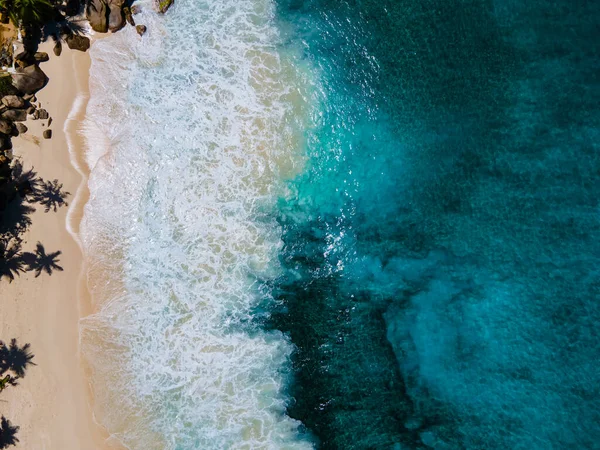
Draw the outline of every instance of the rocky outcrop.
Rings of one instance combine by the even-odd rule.
[[[89,37],[72,34],[67,37],[66,41],[69,48],[72,49],[82,51],[84,52],[88,50],[90,46],[90,41]]]
[[[9,135],[13,134],[13,126],[11,122],[7,120],[0,119],[0,133],[1,133],[5,135]]]
[[[173,5],[174,1],[175,0],[155,0],[156,9],[162,14],[166,13],[169,8]]]
[[[108,20],[108,28],[111,32],[115,32],[121,29],[125,26],[126,22],[125,17],[123,10],[124,0],[108,0],[109,13]]]
[[[48,78],[44,72],[36,65],[32,65],[24,68],[18,68],[15,73],[11,74],[13,86],[17,88],[21,92],[25,94],[32,94],[38,91],[44,87],[48,81]]]
[[[10,110],[3,112],[1,116],[3,119],[8,120],[15,122],[22,121],[26,121],[27,119],[27,111],[23,109],[10,109]]]
[[[143,36],[147,30],[147,27],[144,25],[137,25],[136,28],[137,33],[141,36]]]
[[[107,3],[103,0],[88,0],[85,10],[86,12],[86,16],[93,30],[95,31],[104,33],[108,31],[108,23],[109,9]]]
[[[6,95],[1,100],[4,105],[9,108],[23,108],[25,105],[25,100],[22,98],[16,95]]]
[[[9,136],[1,135],[0,138],[0,151],[8,150],[12,149],[12,142]]]

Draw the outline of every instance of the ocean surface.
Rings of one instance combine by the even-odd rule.
[[[149,27],[141,40],[132,27],[93,43],[90,94],[83,131],[87,139],[90,195],[81,229],[95,313],[81,321],[81,346],[92,376],[96,418],[115,440],[134,450],[251,449],[600,449],[600,1],[440,0],[178,0],[164,17],[154,13],[148,0],[135,21]]]

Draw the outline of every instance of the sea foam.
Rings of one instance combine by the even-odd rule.
[[[308,109],[304,101],[307,79],[291,55],[279,51],[273,4],[268,0],[179,0],[165,17],[153,13],[150,2],[141,2],[144,11],[135,20],[148,26],[148,33],[141,39],[132,27],[95,42],[91,50],[90,98],[83,127],[88,146],[86,161],[91,171],[89,179],[90,196],[81,226],[81,237],[88,264],[87,276],[95,313],[81,320],[81,348],[92,376],[96,418],[112,436],[130,449],[311,448],[312,444],[300,436],[297,422],[284,415],[289,399],[283,394],[292,346],[283,333],[266,333],[252,326],[252,311],[262,300],[255,280],[278,276],[281,229],[268,213],[284,188],[284,181],[302,169],[300,128]]]

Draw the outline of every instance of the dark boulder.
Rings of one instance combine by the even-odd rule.
[[[36,114],[37,118],[40,119],[44,120],[49,118],[49,116],[48,112],[44,109],[38,109],[35,114]]]
[[[62,43],[59,41],[57,41],[54,46],[53,49],[53,51],[56,56],[60,56],[62,52]]]
[[[122,7],[122,3],[114,0],[109,3],[108,28],[111,32],[115,32],[121,29],[125,26],[126,22]]]
[[[71,49],[82,51],[84,52],[88,50],[90,46],[90,40],[87,36],[73,35],[75,34],[69,36],[66,40],[68,47]]]
[[[5,135],[0,135],[0,151],[3,151],[12,149],[12,142],[10,137]]]
[[[6,120],[0,119],[0,133],[1,133],[5,135],[9,135],[13,134],[13,125],[10,121]]]
[[[141,36],[143,36],[147,30],[147,27],[144,25],[137,25],[136,28],[137,33]]]
[[[20,91],[25,94],[31,94],[36,92],[44,87],[48,81],[48,78],[42,70],[36,65],[32,65],[27,67],[17,69],[15,73],[11,74],[13,85]]]
[[[15,125],[16,129],[19,134],[23,134],[27,132],[28,130],[28,128],[22,123],[16,123]]]
[[[23,108],[25,105],[25,100],[22,98],[16,95],[6,95],[1,100],[4,105],[9,108]]]
[[[9,120],[15,122],[22,121],[26,121],[27,119],[27,111],[23,109],[11,109],[5,112],[0,116],[4,119]]]
[[[43,131],[43,137],[46,139],[50,139],[52,136],[52,130],[50,129],[48,129]]]
[[[44,52],[36,52],[33,57],[35,61],[40,62],[45,62],[49,61],[49,57],[48,53]]]
[[[109,9],[107,3],[103,0],[89,0],[85,8],[86,12],[86,16],[91,26],[94,31],[104,33],[108,31],[108,23]]]

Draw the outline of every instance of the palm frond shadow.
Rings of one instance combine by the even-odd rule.
[[[20,273],[24,271],[23,262],[21,254],[21,245],[22,241],[18,238],[14,239],[4,238],[0,237],[0,280],[4,277],[8,278],[9,282],[12,282]]]
[[[37,185],[34,190],[32,198],[33,202],[41,204],[45,207],[45,212],[48,212],[52,209],[55,213],[58,207],[64,206],[68,206],[68,204],[65,200],[71,193],[62,190],[63,185],[56,179],[52,181],[45,181],[41,180]]]
[[[59,251],[47,254],[42,244],[39,241],[36,245],[36,249],[35,253],[31,253],[27,252],[22,254],[22,261],[26,266],[26,270],[31,271],[35,271],[35,276],[37,279],[44,270],[50,276],[54,270],[63,271],[64,269],[57,263],[59,262],[58,257],[63,253]]]
[[[33,168],[25,169],[19,160],[13,162],[10,186],[4,187],[6,191],[12,192],[10,200],[4,209],[0,211],[0,281],[6,277],[10,283],[22,273],[29,271],[35,271],[35,277],[39,277],[43,271],[50,275],[55,271],[64,271],[58,262],[59,251],[47,254],[42,244],[38,242],[34,253],[22,251],[23,236],[32,224],[31,215],[36,209],[31,205],[40,204],[45,208],[45,212],[56,211],[61,207],[68,206],[66,198],[71,194],[63,189],[63,185],[56,179],[49,182],[38,176]]]
[[[36,365],[31,361],[34,357],[30,350],[30,345],[28,342],[20,348],[16,339],[12,339],[9,346],[0,341],[0,375],[4,375],[9,370],[13,372],[17,378],[24,378],[27,368],[31,365]]]
[[[12,426],[9,420],[2,416],[0,419],[0,449],[5,449],[11,446],[15,446],[19,441],[19,439],[15,437],[20,427],[16,426]]]

